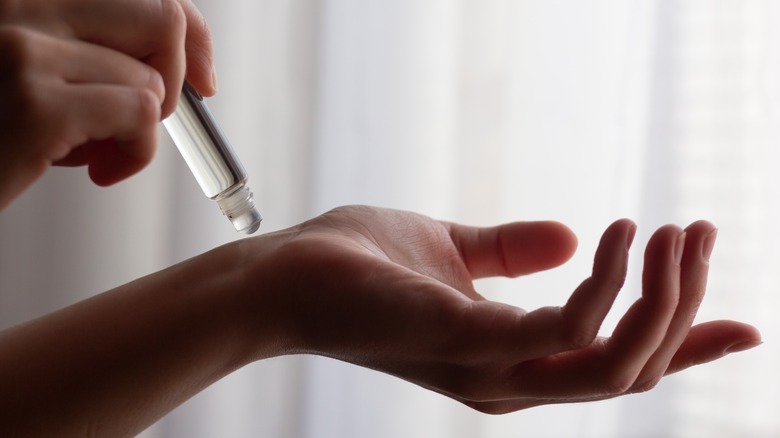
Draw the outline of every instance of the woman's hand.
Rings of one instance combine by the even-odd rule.
[[[552,222],[514,223],[491,228],[474,228],[437,221],[412,213],[363,207],[343,207],[288,230],[240,240],[40,318],[0,332],[0,436],[134,436],[182,402],[234,370],[256,360],[283,354],[309,353],[327,356],[389,373],[441,393],[486,413],[503,413],[545,404],[597,400],[649,389],[664,375],[760,344],[760,335],[753,327],[728,320],[690,326],[705,290],[708,257],[716,234],[709,222],[695,222],[684,231],[672,225],[661,228],[649,241],[645,254],[643,294],[621,319],[611,338],[597,338],[598,329],[623,283],[634,225],[628,220],[617,221],[605,233],[597,252],[592,276],[582,283],[563,307],[548,307],[529,312],[480,297],[472,282],[477,277],[526,275],[564,263],[574,251],[576,239],[565,226]]]
[[[215,91],[210,33],[202,16],[189,0],[0,0],[0,103],[0,146],[3,158],[0,162],[0,209],[5,207],[52,164],[73,165],[88,165],[91,178],[99,185],[110,185],[136,173],[152,159],[157,143],[156,133],[159,121],[174,111],[186,70],[188,80],[204,95],[212,95]]]
[[[672,225],[659,228],[646,247],[642,295],[622,318],[611,337],[596,337],[602,322],[622,286],[635,227],[629,220],[616,221],[604,234],[596,254],[592,275],[577,288],[563,307],[548,307],[528,312],[510,305],[485,300],[474,288],[473,279],[491,276],[518,276],[552,268],[566,261],[576,248],[576,238],[565,226],[551,222],[514,223],[492,228],[475,228],[435,221],[417,214],[363,207],[340,208],[290,230],[266,236],[276,240],[274,245],[262,237],[255,242],[274,249],[268,265],[259,264],[248,278],[250,287],[277,291],[275,312],[289,317],[287,322],[277,320],[287,334],[282,347],[289,353],[315,353],[386,372],[444,394],[483,412],[502,413],[544,404],[598,400],[651,389],[663,376],[761,343],[754,327],[726,320],[690,327],[705,291],[709,257],[717,232],[708,222],[696,222],[684,230]],[[255,244],[247,240],[245,250],[251,252]]]

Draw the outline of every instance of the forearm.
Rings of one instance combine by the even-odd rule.
[[[634,234],[630,221],[618,221],[605,231],[595,258],[593,276],[583,282],[564,307],[546,307],[529,312],[482,298],[473,287],[473,279],[493,275],[513,276],[549,268],[563,262],[573,250],[574,236],[557,223],[515,223],[486,229],[437,222],[416,214],[363,207],[344,207],[285,231],[234,243],[33,322],[0,333],[0,436],[125,436],[137,433],[192,395],[233,370],[254,360],[286,353],[311,353],[332,357],[386,372],[442,393],[483,412],[504,413],[549,403],[592,401],[650,389],[662,376],[760,343],[760,334],[751,326],[727,320],[690,327],[703,293],[714,228],[707,222],[695,222],[684,231],[674,226],[661,227],[650,240],[645,253],[643,297],[623,316],[610,339],[595,337],[626,276],[628,250]]]
[[[242,272],[243,258],[238,245],[229,245],[44,317],[0,333],[0,436],[124,436],[136,434],[191,396],[235,369],[257,358],[260,353],[253,340],[261,326],[254,322],[260,315],[252,315]]]

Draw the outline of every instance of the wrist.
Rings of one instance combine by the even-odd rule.
[[[292,285],[294,275],[286,265],[280,250],[285,242],[285,232],[279,232],[240,240],[228,245],[232,260],[230,293],[232,304],[231,314],[235,316],[233,322],[243,345],[243,356],[246,362],[250,362],[290,353],[296,350],[294,339],[294,304]]]

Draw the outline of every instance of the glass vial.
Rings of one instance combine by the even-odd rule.
[[[230,220],[237,231],[252,234],[259,228],[262,218],[255,206],[253,194],[246,185],[247,177],[245,170],[199,94],[186,81],[175,112],[162,122],[206,196],[217,202],[224,215]]]

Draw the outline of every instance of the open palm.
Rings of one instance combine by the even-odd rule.
[[[281,243],[275,254],[275,272],[284,282],[285,307],[291,316],[289,352],[324,355],[389,373],[449,396],[483,412],[504,413],[543,404],[595,400],[651,389],[664,375],[759,344],[761,338],[753,327],[732,321],[717,321],[690,328],[705,291],[709,256],[716,233],[713,225],[700,220],[684,230],[672,225],[660,228],[649,241],[645,254],[642,297],[624,314],[613,334],[605,339],[596,335],[625,279],[629,247],[636,227],[628,220],[617,221],[605,231],[595,257],[593,274],[576,289],[564,307],[545,307],[531,312],[482,298],[473,287],[473,279],[490,276],[519,276],[554,267],[568,260],[576,246],[576,237],[564,226],[554,222],[520,222],[489,228],[477,228],[436,221],[418,214],[365,207],[342,207],[275,236]]]

